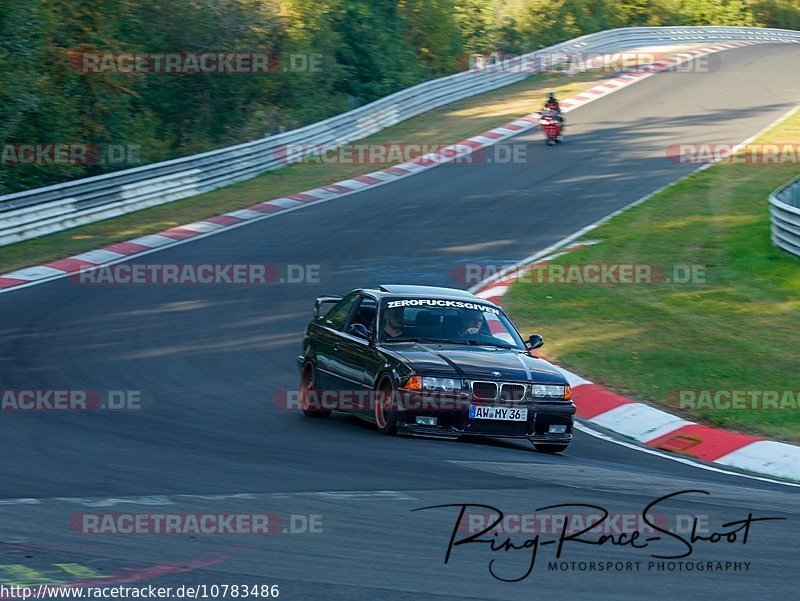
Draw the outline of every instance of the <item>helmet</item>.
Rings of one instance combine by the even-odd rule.
[[[548,100],[555,100],[555,93],[551,92],[550,92],[548,96]]]

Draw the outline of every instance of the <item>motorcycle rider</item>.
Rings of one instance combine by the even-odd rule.
[[[565,120],[562,114],[560,105],[553,92],[550,92],[544,106],[544,111],[551,110],[556,112],[556,116],[560,124],[560,133],[558,137],[558,141],[563,141],[563,133],[565,129]]]
[[[560,113],[561,111],[560,105],[553,92],[550,92],[544,106],[544,110],[554,110]]]

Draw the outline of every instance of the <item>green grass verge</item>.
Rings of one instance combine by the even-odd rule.
[[[521,281],[513,284],[505,301],[514,319],[526,331],[539,331],[545,336],[547,357],[615,391],[699,421],[729,429],[759,434],[795,442],[800,441],[800,410],[692,409],[681,405],[676,391],[691,389],[794,391],[795,400],[800,386],[800,260],[771,245],[767,195],[800,173],[798,164],[756,165],[725,163],[696,174],[590,232],[589,237],[603,241],[555,260],[554,264],[569,265],[588,263],[639,263],[703,265],[706,283],[684,284],[618,285],[540,284]],[[759,143],[800,141],[800,112],[760,138]]]
[[[193,197],[70,230],[0,248],[0,273],[61,258],[139,236],[210,217],[265,201],[367,173],[390,165],[342,165],[307,163],[288,166],[245,182]],[[482,132],[535,111],[542,105],[548,91],[554,90],[563,98],[575,95],[614,74],[583,73],[575,76],[556,74],[530,76],[522,82],[451,104],[406,121],[362,140],[358,144],[379,143],[448,144]]]

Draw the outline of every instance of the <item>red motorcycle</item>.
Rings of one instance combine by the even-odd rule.
[[[539,123],[541,129],[546,138],[547,144],[550,146],[563,142],[562,127],[561,117],[557,111],[553,110],[547,110],[542,113]]]

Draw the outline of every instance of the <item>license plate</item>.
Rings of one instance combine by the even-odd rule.
[[[469,415],[471,419],[482,419],[508,421],[527,421],[527,408],[517,408],[478,406],[471,405],[469,411]]]

